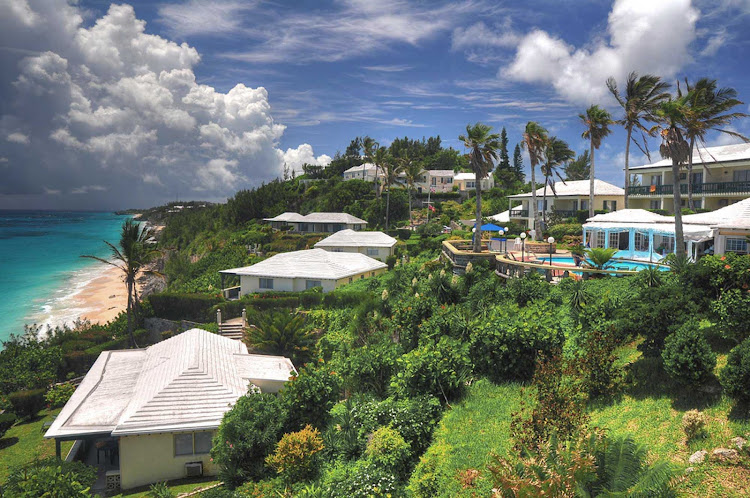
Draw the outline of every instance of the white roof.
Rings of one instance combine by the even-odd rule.
[[[638,223],[674,223],[674,217],[662,215],[642,209],[623,209],[621,210],[595,215],[586,221],[591,222]]]
[[[709,164],[738,161],[750,161],[750,143],[737,144],[711,147],[696,147],[693,156],[693,165],[704,164]],[[671,159],[664,159],[653,163],[639,166],[631,167],[630,170],[648,169],[652,168],[671,167],[672,164]]]
[[[397,243],[396,239],[380,231],[356,231],[349,229],[345,229],[337,232],[316,243],[314,247],[318,248],[333,247],[392,247]]]
[[[476,177],[475,173],[469,172],[462,172],[460,173],[456,173],[454,177],[455,180],[474,180],[477,178]]]
[[[244,343],[199,329],[192,329],[144,349],[132,350],[106,351],[101,354],[45,435],[46,438],[100,434],[123,435],[211,429],[217,428],[224,414],[238,398],[246,394],[251,383],[262,380],[285,381],[295,369],[290,360],[282,356],[249,355]]]
[[[297,213],[290,212],[286,212],[273,218],[265,218],[264,221],[281,222],[308,223],[329,223],[352,224],[367,224],[366,221],[356,217],[347,213],[323,212],[317,212],[306,215],[301,215]]]
[[[509,210],[505,211],[489,217],[489,219],[499,222],[509,222],[510,220]]]
[[[590,180],[571,180],[564,183],[560,180],[554,184],[556,194],[558,197],[569,196],[588,196],[590,193]],[[608,196],[624,196],[624,189],[598,179],[594,179],[594,194]],[[555,195],[550,187],[547,185],[536,190],[536,196],[543,196],[546,190],[548,196]],[[508,196],[510,198],[528,198],[532,197],[532,192]]]
[[[675,230],[674,222],[670,223],[629,223],[625,222],[621,223],[611,222],[588,222],[582,226],[587,229],[621,229],[625,231],[632,229],[640,230],[646,232],[651,231],[659,233],[674,234]],[[686,240],[701,241],[707,240],[713,237],[713,231],[710,226],[702,225],[683,225],[683,235]]]
[[[733,228],[746,229],[750,228],[750,198],[748,198],[714,211],[683,216],[683,223],[688,224],[700,224],[723,228]]]
[[[357,172],[361,173],[364,171],[374,171],[376,170],[376,166],[374,164],[370,163],[363,163],[362,165],[354,166],[344,171],[344,173],[352,173]]]
[[[453,170],[427,170],[430,175],[434,177],[442,176],[453,177],[454,177],[455,174]]]
[[[247,267],[224,270],[220,273],[275,278],[301,278],[321,280],[335,280],[348,277],[369,271],[378,270],[388,265],[360,253],[330,252],[323,249],[314,249],[280,253],[256,264]]]

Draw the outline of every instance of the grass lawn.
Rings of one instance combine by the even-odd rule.
[[[214,477],[205,477],[198,479],[186,479],[169,482],[168,486],[170,490],[176,496],[193,491],[197,489],[211,486],[220,482]],[[149,486],[144,486],[115,495],[111,498],[143,498],[148,497]]]
[[[50,410],[42,410],[34,420],[18,423],[12,427],[8,431],[0,441],[0,483],[4,483],[8,475],[10,468],[32,462],[36,458],[45,458],[55,455],[55,440],[47,440],[43,438],[42,426],[45,421],[51,420],[53,415],[59,413],[60,409]],[[62,442],[62,457],[66,455],[73,443],[72,441]]]

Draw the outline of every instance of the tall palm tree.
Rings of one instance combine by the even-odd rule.
[[[531,168],[531,187],[532,199],[529,211],[529,215],[532,221],[532,229],[536,230],[536,191],[535,170],[536,166],[542,162],[545,148],[548,138],[548,134],[547,130],[535,122],[531,121],[527,123],[523,136],[522,147],[529,153]],[[540,231],[537,231],[538,238],[541,237]]]
[[[384,186],[386,189],[386,230],[389,230],[390,205],[390,200],[391,186],[397,181],[399,173],[401,172],[401,163],[395,160],[384,147],[378,150],[379,154],[381,149],[385,149],[385,153],[379,160],[384,173]]]
[[[554,136],[548,139],[544,152],[544,162],[541,166],[540,169],[545,178],[544,184],[545,188],[543,196],[543,217],[545,230],[547,226],[546,208],[547,202],[547,186],[551,191],[555,197],[557,196],[554,185],[555,181],[554,178],[555,174],[561,181],[565,182],[558,169],[563,164],[574,159],[575,155],[566,142]]]
[[[685,256],[685,250],[682,221],[680,181],[680,169],[688,160],[690,153],[690,146],[685,137],[684,124],[694,119],[692,115],[693,111],[687,102],[687,95],[670,99],[661,103],[657,110],[660,126],[660,131],[662,142],[660,146],[660,153],[663,158],[672,160],[673,190],[673,196],[675,223],[675,253],[679,256]]]
[[[722,128],[735,119],[749,116],[741,112],[728,112],[733,108],[744,103],[737,99],[737,91],[732,88],[717,88],[717,81],[706,78],[702,78],[692,86],[685,79],[686,91],[684,95],[678,83],[678,97],[685,97],[687,103],[691,108],[690,118],[685,124],[685,136],[689,143],[690,149],[687,168],[688,196],[688,207],[693,210],[692,190],[693,192],[692,181],[693,157],[695,150],[696,142],[705,143],[705,136],[707,132],[713,130],[733,136],[746,142],[750,141],[747,137],[732,130]],[[704,175],[708,173],[705,167]]]
[[[586,129],[582,134],[582,138],[590,140],[590,172],[589,217],[594,217],[594,201],[595,159],[595,150],[599,148],[603,139],[611,133],[609,126],[614,123],[609,112],[601,108],[597,105],[592,105],[587,109],[585,114],[578,114]]]
[[[480,123],[466,126],[466,135],[461,135],[457,138],[463,142],[465,147],[469,149],[468,156],[470,164],[475,175],[476,197],[476,229],[473,248],[473,252],[481,252],[481,227],[482,223],[481,204],[481,180],[485,178],[493,168],[501,147],[500,134],[491,133],[493,127]]]
[[[408,192],[409,213],[410,227],[412,224],[412,194],[413,190],[423,174],[425,173],[419,161],[411,160],[408,156],[404,155],[398,159],[400,163],[401,172],[404,174]]]
[[[375,160],[375,153],[379,148],[379,144],[373,138],[366,136],[362,141],[362,145],[364,156],[365,163],[369,163],[375,165],[375,176],[374,183],[376,191],[376,195],[379,195],[378,180],[378,165]],[[363,166],[363,179],[364,181],[366,172]]]
[[[121,229],[119,247],[107,241],[103,242],[109,247],[111,254],[111,260],[106,259],[91,255],[84,255],[80,257],[89,258],[116,267],[122,271],[127,290],[127,305],[126,309],[129,344],[131,348],[137,347],[133,332],[133,326],[137,322],[138,296],[136,284],[137,277],[142,273],[148,272],[145,268],[160,252],[150,248],[147,240],[154,235],[152,229],[129,218],[123,224]],[[149,270],[148,273],[156,273]]]
[[[623,117],[615,122],[625,128],[627,135],[625,153],[625,208],[629,208],[629,188],[630,184],[629,161],[629,154],[631,141],[637,145],[642,152],[650,159],[646,135],[651,135],[652,131],[644,125],[644,122],[653,122],[657,120],[655,113],[656,109],[660,103],[669,98],[668,89],[670,85],[666,82],[662,82],[658,76],[647,74],[639,77],[636,72],[631,72],[627,78],[624,95],[620,95],[615,78],[611,77],[607,80],[607,86],[624,111]],[[633,135],[634,130],[640,131],[643,145],[637,141]]]
[[[585,180],[589,178],[590,170],[590,160],[589,151],[585,150],[582,154],[578,155],[575,160],[571,161],[563,168],[566,176],[565,180],[569,180],[573,181],[580,180]]]

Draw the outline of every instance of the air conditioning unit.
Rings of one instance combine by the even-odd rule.
[[[189,477],[199,477],[203,475],[203,462],[190,462],[185,464],[186,476]]]

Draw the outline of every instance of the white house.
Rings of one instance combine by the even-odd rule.
[[[251,266],[220,271],[224,275],[235,275],[240,277],[240,296],[250,293],[269,291],[297,292],[321,286],[324,292],[329,292],[341,285],[382,273],[386,270],[387,264],[360,253],[348,252],[331,252],[318,248],[314,249],[280,253]]]
[[[370,182],[375,181],[375,179],[383,176],[383,174],[373,163],[365,163],[358,166],[354,166],[344,171],[343,176],[343,180],[352,180],[357,179]]]
[[[316,243],[314,247],[333,252],[351,252],[364,254],[372,258],[384,262],[388,256],[393,254],[397,240],[382,232],[376,231],[355,231],[346,229],[335,233]]]
[[[457,185],[459,191],[476,190],[476,175],[472,172],[463,172],[455,174],[453,181],[455,185]],[[481,189],[484,191],[488,190],[494,187],[494,178],[492,174],[487,174],[489,175],[481,180]]]
[[[81,383],[54,421],[44,437],[56,439],[59,457],[60,440],[81,440],[96,448],[99,461],[99,448],[108,448],[103,457],[105,464],[118,461],[120,467],[107,473],[108,481],[118,482],[123,490],[156,482],[184,478],[191,475],[217,475],[218,469],[209,456],[214,434],[224,415],[239,398],[248,394],[250,386],[255,386],[263,392],[277,393],[296,369],[286,357],[250,354],[242,342],[199,329],[192,329],[144,349],[109,351],[102,352]]]
[[[366,226],[368,222],[347,213],[321,212],[311,213],[307,215],[303,215],[293,212],[286,212],[273,218],[266,218],[263,220],[269,222],[273,228],[279,229],[285,226],[289,226],[291,231],[305,233],[331,233],[346,229],[357,230],[363,230]]]
[[[537,205],[536,211],[539,220],[544,210],[548,214],[556,213],[563,217],[574,217],[579,210],[589,210],[590,180],[573,180],[564,182],[560,181],[554,183],[554,190],[547,185],[537,189],[536,193]],[[594,210],[616,211],[624,206],[624,189],[595,178],[594,183]],[[529,227],[533,227],[530,215],[530,207],[532,200],[531,192],[509,196],[510,219],[524,224]],[[520,201],[520,204],[514,207],[512,203]],[[545,207],[544,196],[546,191],[547,197]]]

